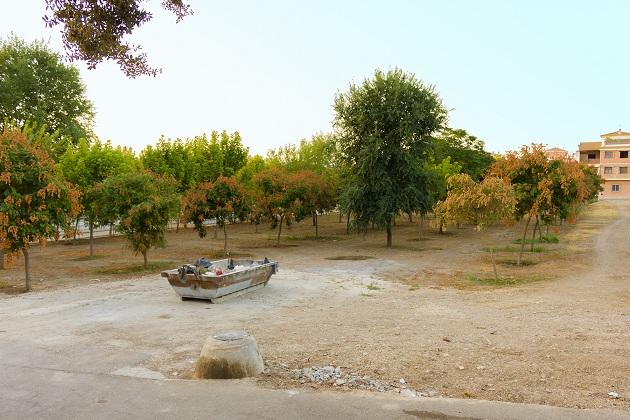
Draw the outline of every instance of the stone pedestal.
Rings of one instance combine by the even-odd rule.
[[[231,379],[255,376],[264,370],[264,366],[263,361],[257,347],[256,341],[254,337],[243,331],[226,331],[214,335],[208,338],[205,342],[198,360],[194,376],[200,379]]]

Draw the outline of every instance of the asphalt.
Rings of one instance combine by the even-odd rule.
[[[530,405],[474,400],[463,400],[440,398],[419,398],[411,399],[367,393],[307,392],[300,390],[274,390],[259,387],[247,380],[202,381],[186,380],[155,380],[105,374],[81,373],[45,368],[12,366],[1,362],[2,372],[0,382],[0,419],[113,419],[127,418],[138,419],[399,419],[465,420],[476,419],[630,419],[630,413],[601,410],[578,410],[537,405]]]

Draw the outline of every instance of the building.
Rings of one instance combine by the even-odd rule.
[[[630,132],[619,131],[604,134],[600,135],[601,141],[591,141],[579,143],[579,161],[596,168],[598,173],[605,181],[604,186],[604,190],[601,194],[600,198],[605,199],[626,199],[630,198],[630,178],[629,174],[630,160],[629,156],[630,148]]]
[[[549,148],[545,149],[545,154],[549,159],[554,160],[575,160],[573,156],[566,150],[561,148],[555,147],[551,147],[553,148]]]

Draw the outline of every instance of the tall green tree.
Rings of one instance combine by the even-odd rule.
[[[408,212],[430,206],[431,197],[426,178],[418,169],[425,159],[432,135],[446,123],[447,113],[438,95],[432,87],[424,85],[413,75],[397,69],[386,72],[377,70],[373,78],[365,80],[361,85],[351,84],[347,92],[338,94],[335,99],[335,126],[339,132],[339,144],[341,156],[346,162],[350,171],[342,196],[343,208],[354,215],[357,228],[365,231],[371,222],[387,230],[387,246],[392,246],[392,221],[402,211]]]
[[[53,157],[57,157],[64,152],[68,144],[76,145],[80,138],[91,138],[94,111],[92,103],[87,98],[85,85],[81,81],[78,69],[63,62],[58,54],[53,51],[42,41],[27,43],[16,36],[0,41],[0,130],[8,121],[23,127],[27,122],[46,127],[46,132],[58,134],[53,151]]]
[[[219,137],[218,143],[221,150],[223,161],[222,175],[225,177],[233,177],[247,162],[249,151],[247,147],[243,145],[239,132],[235,132],[231,134],[227,133],[227,131],[223,131],[219,134],[213,131],[212,135],[213,139]]]
[[[127,240],[135,254],[142,254],[145,268],[148,266],[148,252],[152,248],[166,245],[165,234],[169,221],[177,215],[178,205],[178,197],[176,193],[176,184],[173,179],[159,176],[147,171],[121,174],[115,175],[106,179],[100,186],[102,190],[99,195],[100,199],[100,205],[103,209],[103,213],[120,220],[116,228]]]
[[[216,135],[209,138],[204,134],[187,140],[185,144],[186,152],[190,167],[190,185],[195,185],[204,182],[214,182],[223,172],[223,152],[219,143]]]
[[[69,147],[61,157],[57,167],[63,177],[78,187],[81,193],[81,201],[82,212],[78,217],[84,217],[89,227],[89,256],[94,256],[94,228],[103,225],[114,222],[104,212],[100,204],[101,199],[99,196],[102,190],[98,187],[100,183],[110,176],[137,171],[141,168],[140,162],[135,157],[131,149],[118,146],[114,147],[109,141],[104,143],[97,139],[92,145],[83,139],[76,148]]]
[[[43,245],[48,239],[56,236],[58,227],[66,225],[67,216],[72,216],[79,211],[78,192],[73,186],[56,176],[54,162],[47,153],[30,141],[20,129],[11,127],[4,127],[0,133],[0,245],[3,250],[11,254],[22,252],[24,257],[26,290],[30,290],[30,256],[29,251],[31,244],[39,242]]]
[[[461,165],[461,172],[466,173],[476,180],[481,179],[484,173],[494,160],[492,154],[484,150],[485,145],[483,140],[469,134],[463,129],[443,128],[435,137],[432,141],[432,154],[434,162],[440,162],[447,158],[452,162]]]
[[[148,63],[146,54],[139,52],[140,47],[128,43],[125,38],[136,29],[151,19],[153,15],[141,6],[142,0],[127,0],[123,1],[113,0],[45,0],[47,8],[47,13],[43,19],[48,27],[61,25],[64,46],[70,59],[86,61],[89,68],[95,68],[97,64],[104,60],[114,60],[128,77],[134,78],[140,75],[156,75],[162,70],[151,67]],[[176,16],[178,22],[186,16],[192,14],[190,6],[181,0],[162,0],[162,7]]]

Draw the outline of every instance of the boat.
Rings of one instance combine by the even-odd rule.
[[[195,299],[209,300],[214,303],[227,297],[238,295],[266,286],[271,276],[278,272],[278,262],[266,259],[262,260],[233,259],[229,258],[212,261],[201,258],[192,264],[187,264],[179,268],[163,271],[160,276],[167,278],[176,293],[182,300]]]

